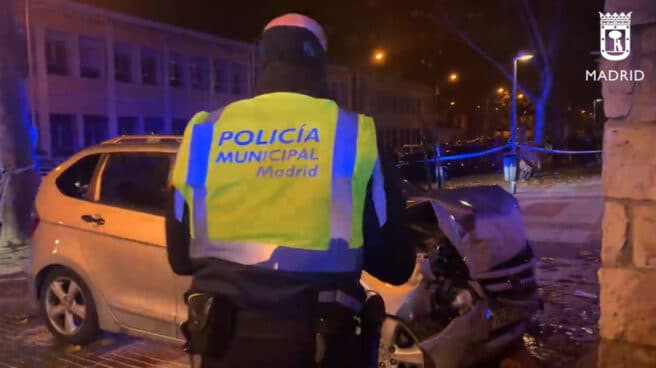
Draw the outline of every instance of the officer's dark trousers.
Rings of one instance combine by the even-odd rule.
[[[268,319],[264,323],[260,320],[249,321],[242,318],[237,321],[235,334],[224,355],[220,358],[212,357],[203,357],[201,368],[352,368],[363,368],[361,361],[362,349],[360,339],[355,334],[342,331],[325,337],[325,354],[321,364],[315,364],[315,355],[316,335],[309,321],[275,321]]]

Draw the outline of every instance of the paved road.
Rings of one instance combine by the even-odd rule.
[[[602,205],[598,183],[594,180],[565,185],[546,183],[521,187],[518,195],[529,237],[533,243],[540,261],[538,274],[546,304],[545,312],[535,317],[533,332],[524,338],[525,348],[516,352],[499,366],[505,367],[574,367],[574,361],[595,343],[598,306],[595,300],[575,296],[576,290],[596,294],[598,289],[595,275],[598,259],[600,231],[599,226]],[[156,343],[120,335],[103,335],[96,343],[82,348],[56,345],[39,317],[25,318],[24,302],[26,294],[26,285],[24,280],[10,276],[0,279],[0,368],[84,368],[88,367],[121,368],[162,367],[178,368],[189,367],[188,360],[178,346]],[[578,322],[585,318],[589,322],[583,326]],[[25,258],[21,255],[13,254],[12,259]],[[484,367],[499,367],[498,362]],[[570,298],[569,306],[562,301]],[[576,367],[588,367],[593,365],[579,365]]]
[[[517,195],[521,207],[528,237],[538,258],[537,275],[538,283],[545,305],[544,310],[535,316],[531,329],[524,339],[526,349],[541,361],[543,367],[583,368],[596,367],[596,348],[599,340],[598,329],[599,306],[598,301],[599,288],[597,276],[601,245],[601,225],[603,210],[603,199],[599,182],[594,178],[575,185],[550,185],[539,190],[527,190]]]

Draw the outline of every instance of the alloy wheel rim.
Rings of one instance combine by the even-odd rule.
[[[61,334],[67,336],[75,335],[80,329],[84,323],[86,318],[86,302],[80,285],[72,279],[67,277],[60,277],[51,282],[46,293],[45,302],[46,315],[51,325]]]
[[[379,360],[378,367],[383,368],[424,368],[424,358],[423,353],[417,345],[417,341],[404,324],[393,318],[387,317],[383,324],[381,332],[381,339],[379,347]],[[411,344],[407,344],[408,340],[410,340]]]

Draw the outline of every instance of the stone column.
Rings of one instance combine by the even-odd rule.
[[[600,332],[602,339],[599,355],[599,367],[627,368],[656,367],[656,149],[656,27],[656,0],[606,0],[606,12],[632,12],[631,43],[631,54],[626,60],[615,62],[603,60],[600,70],[642,70],[646,74],[643,81],[603,81],[604,112],[608,118],[604,134],[604,148],[603,181],[605,200],[605,209],[603,229],[602,265],[599,275],[601,298]]]

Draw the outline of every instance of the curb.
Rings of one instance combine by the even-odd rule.
[[[16,271],[18,272],[13,272],[2,274],[0,274],[0,282],[6,281],[10,281],[27,280],[27,275],[22,271]]]

